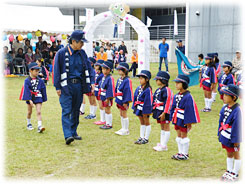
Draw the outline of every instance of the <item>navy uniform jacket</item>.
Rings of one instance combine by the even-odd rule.
[[[99,86],[100,84],[99,94],[102,101],[104,101],[109,98],[110,99],[115,97],[115,88],[114,79],[111,75],[110,73],[109,75],[105,76],[103,76],[102,81],[101,79]]]
[[[47,77],[47,75],[46,71],[43,65],[42,67],[41,65],[41,69],[39,73],[42,73],[44,75],[42,76],[39,75],[39,77],[44,79],[45,81]]]
[[[158,117],[164,112],[165,114],[165,120],[170,120],[169,117],[169,116],[173,101],[173,93],[171,89],[167,87],[161,87],[163,88],[158,88],[155,92],[153,96],[153,118],[159,120],[161,119],[159,118]]]
[[[54,71],[53,75],[54,87],[55,85],[57,91],[61,89],[61,91],[67,94],[69,94],[68,82],[69,78],[69,70],[70,72],[69,61],[70,57],[72,54],[71,50],[69,47],[71,46],[66,46],[66,47],[59,50],[56,54],[54,62]],[[82,49],[78,51],[80,55],[82,60],[83,70],[83,74],[81,77],[82,86],[83,90],[83,93],[87,93],[90,92],[91,84],[94,84],[93,75],[93,71],[89,60],[88,59],[87,55],[83,49]]]
[[[95,96],[99,96],[99,91],[100,87],[99,84],[103,77],[104,76],[103,73],[96,73],[95,76],[95,91],[94,89],[95,93]]]
[[[177,46],[178,49],[184,54],[185,54],[185,45],[184,45],[181,47]]]
[[[115,95],[116,97],[115,102],[120,105],[123,106],[123,104],[127,104],[133,101],[133,97],[132,82],[130,78],[128,77],[123,78],[125,79],[119,78],[117,81],[116,87],[115,90]]]
[[[241,110],[239,104],[236,104],[231,107],[231,108],[226,105],[221,109],[220,114],[219,125],[218,130],[219,142],[228,147],[234,147],[234,143],[240,143],[241,141],[241,122],[242,124],[241,115]]]
[[[202,68],[202,72],[200,84],[201,86],[203,85],[207,87],[211,87],[212,82],[213,83],[216,83],[217,81],[216,75],[216,71],[214,67],[208,66],[206,66]]]
[[[221,95],[222,93],[220,90],[223,86],[227,86],[229,84],[235,84],[235,80],[232,74],[230,72],[228,75],[224,73],[219,79],[218,84],[219,82],[218,90]]]
[[[124,54],[123,55],[119,54],[118,63],[122,62],[126,62],[126,58]]]
[[[19,99],[19,100],[23,100],[27,101],[32,100],[34,104],[39,103],[41,103],[47,101],[46,87],[43,81],[43,80],[38,77],[34,80],[29,77],[25,79],[24,84],[22,88],[21,93]],[[38,79],[38,84],[36,84],[36,83]]]
[[[186,125],[192,123],[196,123],[200,122],[200,119],[197,106],[192,96],[189,91],[184,92],[183,94],[179,93],[174,96],[173,103],[170,113],[170,119],[172,120],[173,124],[183,127],[186,127]]]
[[[152,107],[153,97],[151,88],[149,87],[144,90],[143,90],[141,86],[139,86],[135,91],[134,95],[134,99],[133,103],[132,108],[137,116],[140,116],[144,114],[151,114],[152,112]]]

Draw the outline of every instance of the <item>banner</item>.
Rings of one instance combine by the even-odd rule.
[[[86,8],[86,20],[85,18],[86,22],[87,22],[91,20],[94,16],[94,9],[90,9]]]
[[[183,74],[188,76],[190,80],[189,86],[199,85],[199,72],[200,66],[194,63],[188,58],[177,48],[175,48],[175,53],[177,57],[178,72],[179,74]]]
[[[122,19],[124,20],[119,23],[121,24],[118,24],[118,34],[125,34],[125,19]]]
[[[178,11],[174,10],[174,35],[178,35],[178,23],[177,16],[177,12]]]
[[[147,27],[150,27],[152,22],[152,19],[147,16]]]

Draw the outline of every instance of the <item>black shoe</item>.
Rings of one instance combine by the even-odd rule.
[[[146,144],[150,141],[149,140],[144,138],[141,143],[142,144]]]
[[[105,129],[103,130],[112,129],[112,126],[106,125],[104,125],[99,128],[101,129]]]
[[[68,145],[75,140],[74,139],[73,137],[69,137],[65,139],[67,145]]]
[[[144,140],[140,137],[137,141],[133,142],[136,144],[142,144],[142,140]]]
[[[82,137],[77,135],[78,136],[73,136],[75,140],[82,140]]]

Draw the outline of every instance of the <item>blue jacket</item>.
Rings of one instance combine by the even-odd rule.
[[[68,47],[70,46],[66,46],[66,47],[59,50],[56,54],[54,64],[54,70],[53,77],[54,85],[56,88],[56,90],[63,90],[61,91],[68,94],[69,90],[68,85],[68,81],[67,81],[69,78],[68,73],[69,75],[69,57],[71,54],[71,53]],[[81,81],[83,86],[82,89],[83,89],[83,93],[89,93],[91,90],[91,84],[94,84],[94,80],[93,71],[89,60],[88,59],[87,55],[83,49],[82,49],[78,52],[80,52],[82,60],[84,72],[82,73],[84,73],[82,77],[83,80]]]

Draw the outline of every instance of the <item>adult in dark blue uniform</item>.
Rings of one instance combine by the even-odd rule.
[[[62,109],[62,126],[66,143],[68,145],[75,140],[79,140],[83,139],[77,134],[77,129],[79,122],[79,109],[83,100],[83,94],[90,92],[94,90],[93,70],[87,56],[85,52],[82,48],[85,42],[87,42],[84,36],[84,32],[80,30],[75,30],[70,37],[69,44],[64,48],[60,49],[57,53],[55,57],[54,70],[54,85],[56,89]]]

